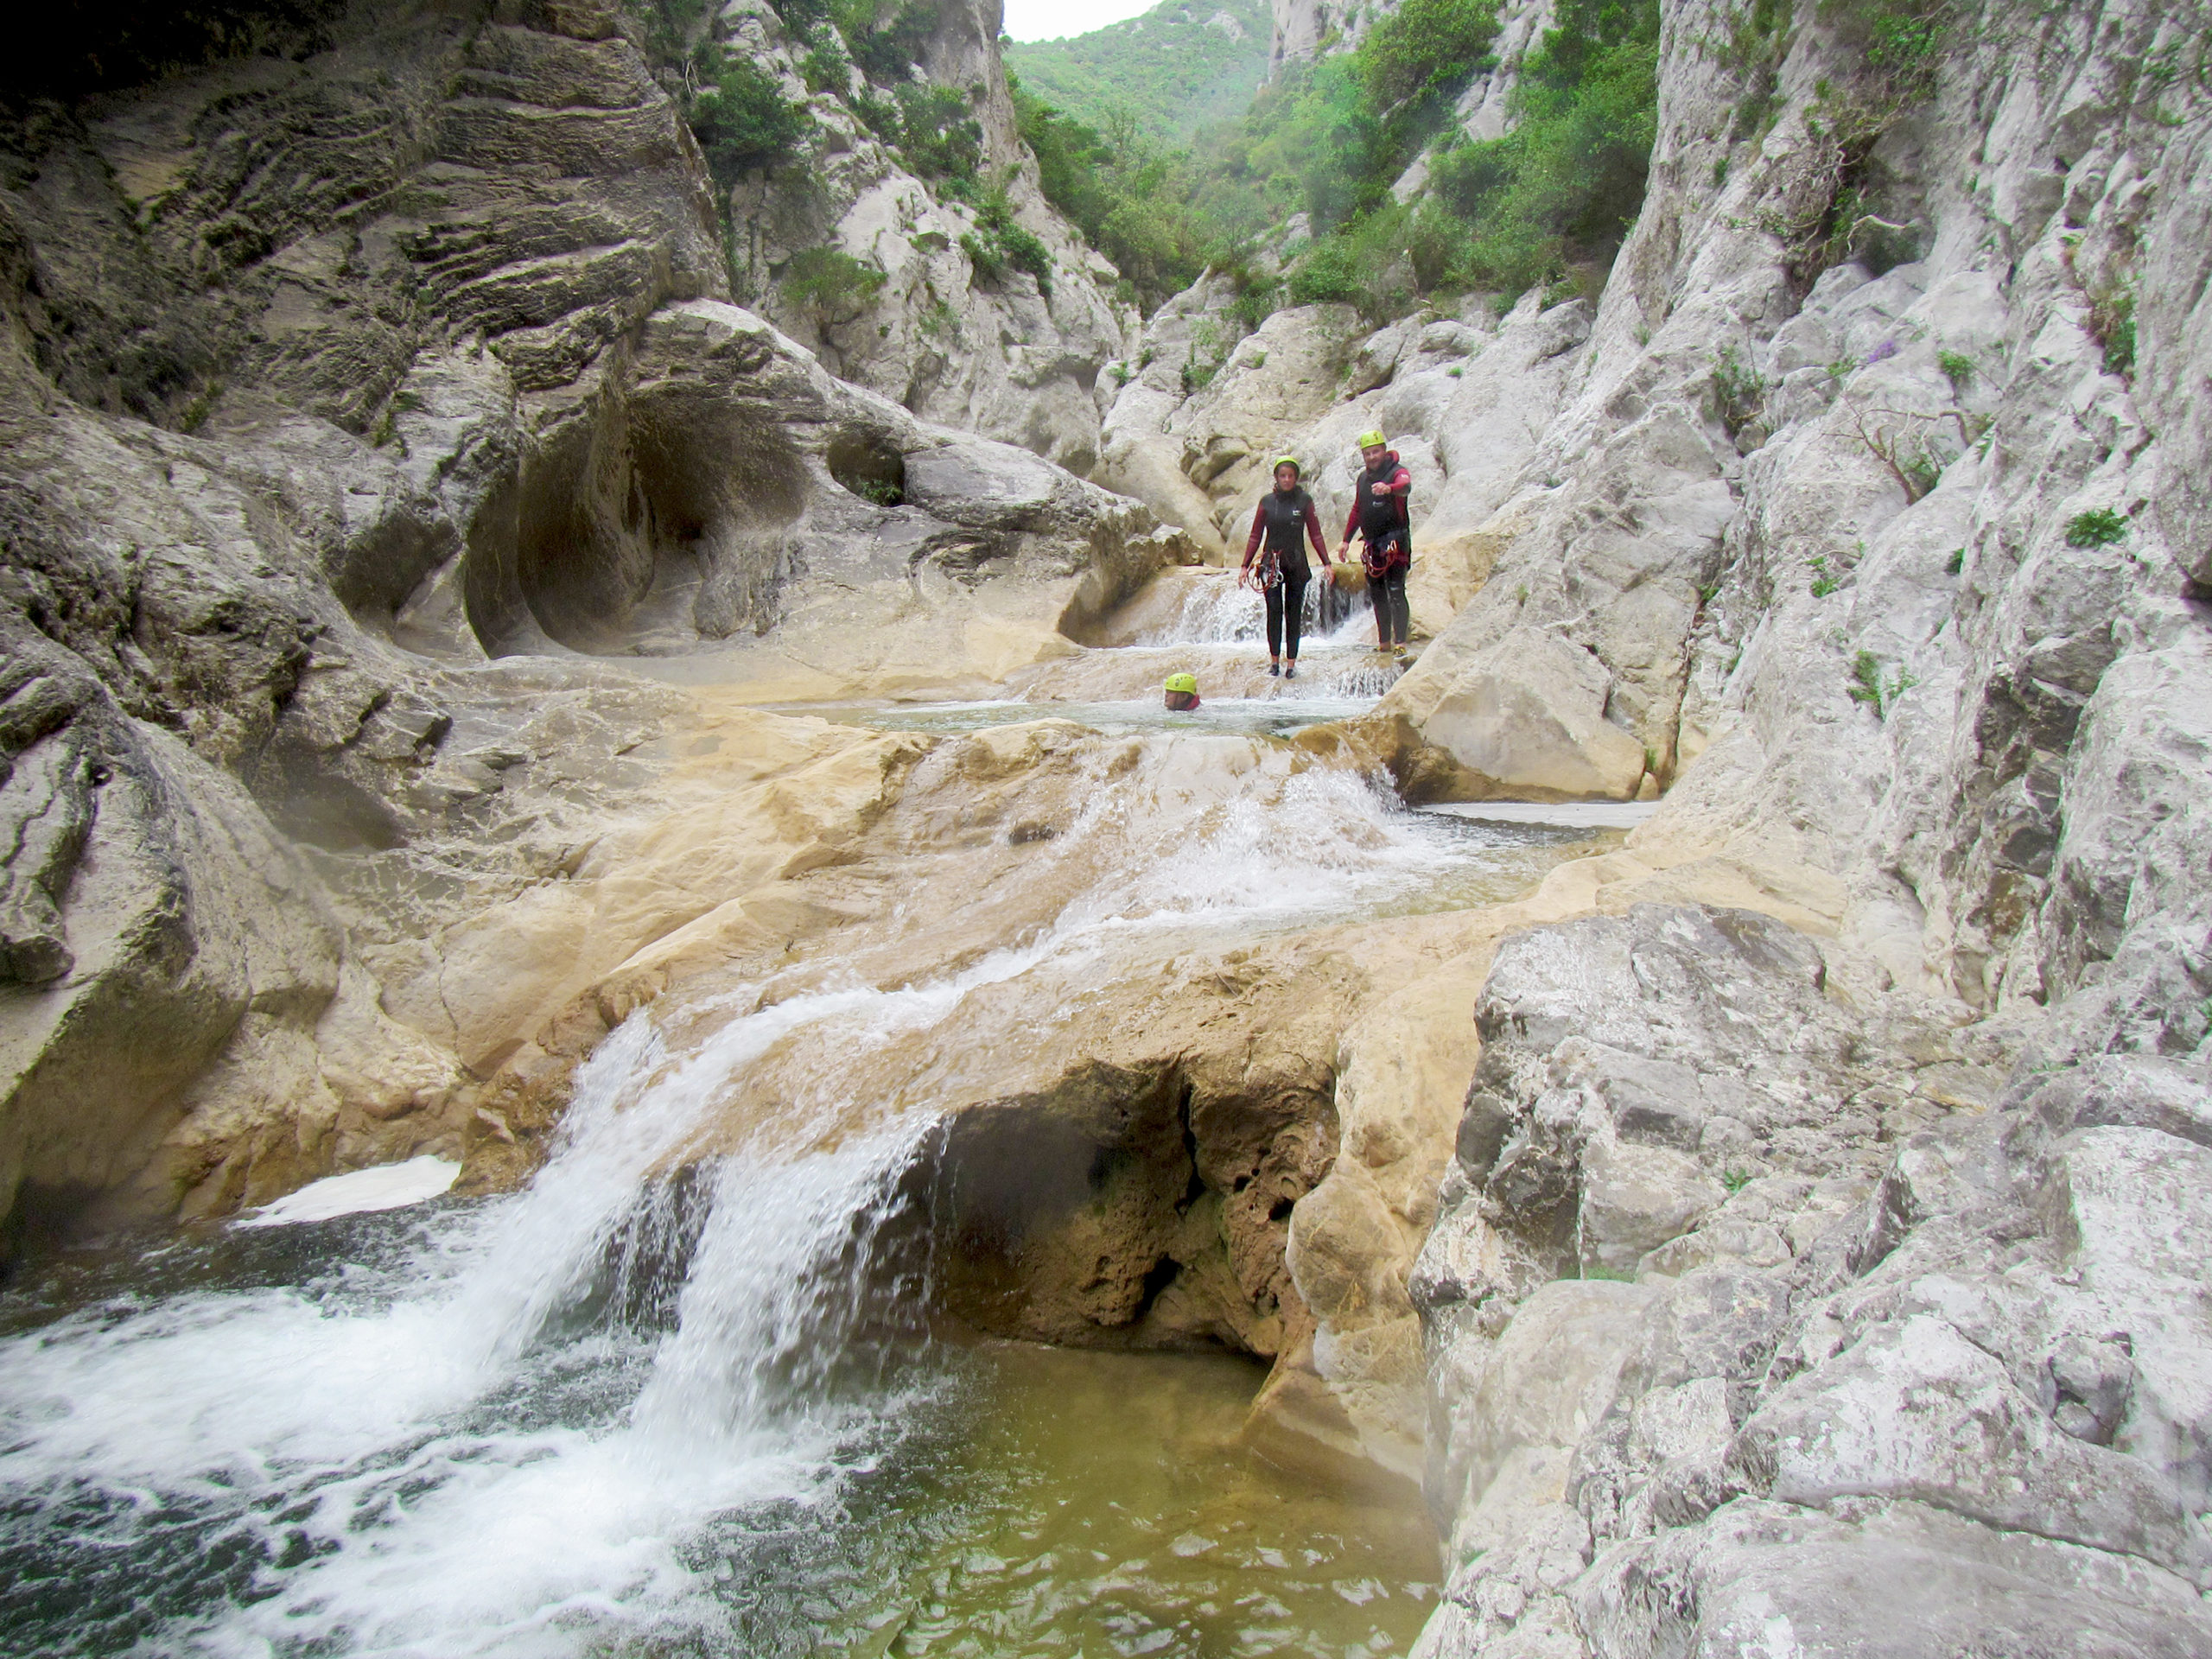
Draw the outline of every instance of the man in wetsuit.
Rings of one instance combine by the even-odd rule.
[[[1305,543],[1309,541],[1325,570],[1332,563],[1312,499],[1300,485],[1301,467],[1294,457],[1283,456],[1274,466],[1274,489],[1262,497],[1252,521],[1239,578],[1240,587],[1254,582],[1255,555],[1260,562],[1256,577],[1264,598],[1271,674],[1295,678],[1305,595],[1313,572],[1305,556]]]
[[[1405,582],[1410,564],[1409,525],[1410,475],[1378,429],[1360,435],[1363,467],[1354,481],[1355,495],[1338,555],[1346,556],[1355,532],[1363,538],[1363,561],[1377,626],[1379,651],[1394,653],[1402,663],[1406,658],[1410,622]]]

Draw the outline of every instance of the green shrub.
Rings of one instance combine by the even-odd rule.
[[[810,38],[823,22],[830,21],[830,10],[824,0],[771,0],[772,6],[786,27],[804,38]],[[659,0],[660,4],[680,3],[703,5],[703,0]]]
[[[1811,594],[1816,598],[1825,598],[1838,590],[1841,585],[1840,577],[1828,569],[1826,556],[1816,556],[1807,561],[1814,574],[1810,587]]]
[[[2117,543],[2124,539],[2127,532],[2127,522],[2125,517],[2109,509],[2100,508],[2086,511],[2074,517],[2066,526],[2065,538],[2069,545],[2080,549],[2089,549]]]
[[[976,181],[982,159],[982,131],[965,94],[956,89],[909,81],[894,88],[902,154],[919,175],[954,185],[956,195]]]
[[[852,60],[872,79],[895,86],[907,80],[912,67],[919,61],[937,26],[936,10],[919,0],[909,0],[885,20],[874,0],[830,0],[830,12],[850,48]]]
[[[850,63],[836,35],[823,30],[800,64],[800,73],[810,93],[830,92],[842,96],[849,86]]]
[[[1276,309],[1286,286],[1280,281],[1262,276],[1241,262],[1228,271],[1236,293],[1227,312],[1245,333],[1255,332]]]
[[[1497,32],[1497,0],[1408,0],[1374,26],[1357,51],[1360,77],[1370,106],[1380,111],[1433,99],[1455,99],[1477,73],[1496,62],[1491,50]]]
[[[699,61],[712,77],[692,102],[687,115],[715,179],[727,189],[748,168],[768,166],[788,159],[812,135],[816,124],[805,108],[784,98],[778,81],[744,57],[728,56],[710,47],[702,53]]]
[[[2102,364],[2106,372],[2126,375],[2133,372],[2136,356],[2135,296],[2132,289],[2122,288],[2093,302],[2089,327],[2103,347]]]
[[[1049,298],[1053,266],[1050,253],[1043,242],[1015,220],[1003,187],[988,192],[977,209],[977,231],[961,237],[962,245],[976,274],[989,282],[1001,282],[1008,268],[1027,272],[1036,279],[1040,295]]]
[[[1190,203],[1192,166],[1187,157],[1164,156],[1149,148],[1129,124],[1111,138],[1036,98],[1009,76],[1020,135],[1036,156],[1043,194],[1083,235],[1116,264],[1135,302],[1147,308],[1195,281],[1216,255],[1224,238],[1216,223]]]
[[[887,279],[880,270],[836,248],[821,246],[800,250],[786,264],[781,281],[782,291],[791,302],[810,310],[823,321],[834,321],[855,315],[874,298]]]
[[[1332,237],[1316,243],[1293,267],[1287,287],[1293,305],[1357,302],[1362,297],[1363,274],[1356,249],[1343,237]]]
[[[1743,362],[1732,346],[1724,346],[1716,358],[1713,378],[1717,409],[1723,425],[1733,438],[1760,412],[1767,388],[1764,381],[1750,365]]]
[[[1939,367],[1955,390],[1963,390],[1974,379],[1974,369],[1973,360],[1965,354],[1948,350],[1939,351],[1937,359]]]
[[[1434,196],[1465,225],[1463,250],[1453,276],[1460,283],[1515,295],[1564,276],[1571,264],[1606,262],[1640,207],[1656,130],[1658,12],[1656,0],[1600,5],[1598,0],[1563,0],[1556,23],[1527,64],[1513,99],[1518,119],[1513,130],[1496,140],[1454,144],[1435,157],[1431,172]]]
[[[1865,66],[1888,97],[1903,101],[1924,98],[1930,92],[1956,19],[1958,0],[1819,0],[1817,16],[1835,29],[1844,42],[1859,48]]]
[[[1872,706],[1878,717],[1883,719],[1899,697],[1919,683],[1916,675],[1900,666],[1895,676],[1885,681],[1878,658],[1872,652],[1863,649],[1856,652],[1853,661],[1852,683],[1846,689],[1853,700]]]

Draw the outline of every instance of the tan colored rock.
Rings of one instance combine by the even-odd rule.
[[[1609,677],[1595,656],[1549,630],[1518,628],[1462,659],[1451,642],[1440,640],[1394,692],[1387,707],[1403,710],[1429,742],[1462,767],[1474,790],[1515,799],[1632,798],[1647,770],[1645,749],[1635,736],[1607,720]]]

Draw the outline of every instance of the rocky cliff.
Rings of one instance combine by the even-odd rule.
[[[1043,655],[1147,575],[1166,546],[1145,513],[1029,454],[940,427],[830,374],[803,348],[731,302],[709,177],[691,135],[611,5],[359,5],[278,54],[224,57],[65,99],[24,93],[10,103],[0,199],[0,375],[6,831],[0,1202],[18,1226],[225,1210],[339,1166],[514,1141],[510,1112],[540,1109],[577,1052],[575,999],[653,942],[827,851],[872,818],[904,753],[860,733],[789,726],[636,666],[709,650],[752,696],[985,683]]]
[[[1454,1577],[1423,1650],[1436,1653],[2202,1651],[2211,1332],[2181,1267],[2212,1242],[2203,1198],[2208,1061],[2206,823],[2212,823],[2204,549],[2208,105],[2198,8],[1926,8],[1941,40],[1908,84],[1840,5],[1741,16],[1696,1],[1667,7],[1659,141],[1645,209],[1559,380],[1554,414],[1482,524],[1493,567],[1386,702],[1403,772],[1453,789],[1669,794],[1624,855],[1656,874],[1726,862],[1743,876],[1743,912],[1659,906],[1522,936],[1503,948],[1477,1009],[1485,1046],[1415,1289],[1437,1369],[1432,1492],[1452,1526]]]
[[[982,213],[923,186],[836,90],[814,93],[824,196],[765,169],[733,185],[748,242],[730,257],[702,156],[618,11],[548,2],[467,10],[363,3],[275,52],[10,106],[0,205],[3,719],[0,1177],[17,1225],[225,1211],[335,1166],[456,1150],[485,1182],[524,1170],[580,1056],[641,1001],[755,967],[969,962],[1047,922],[1090,858],[1122,859],[1229,776],[1276,808],[1304,774],[1388,765],[1409,795],[1664,798],[1623,849],[1563,866],[1521,903],[1206,951],[1049,988],[1050,1034],[1001,1049],[988,995],[874,1079],[927,1078],[963,1112],[944,1147],[965,1248],[950,1294],[981,1325],[1067,1340],[1214,1340],[1275,1357],[1254,1438],[1285,1459],[1348,1452],[1408,1475],[1424,1461],[1452,1568],[1429,1654],[2203,1652],[2212,1330],[2196,1283],[2209,1244],[2212,517],[2212,122],[2201,5],[1667,6],[1650,196],[1600,294],[1435,308],[1376,327],[1348,305],[1291,308],[1245,335],[1217,275],[1126,339],[1099,471],[1218,542],[1280,448],[1304,454],[1341,512],[1350,435],[1381,423],[1415,470],[1422,658],[1369,720],[1280,744],[1122,749],[1053,721],[948,742],[758,713],[759,700],[1122,684],[1077,648],[1181,541],[1032,450],[1081,461],[1087,353],[1125,325],[1026,195],[980,14],[945,12],[916,85],[957,91],[1049,269],[976,279]],[[826,238],[884,279],[851,314],[791,310],[791,257]],[[807,73],[779,19],[740,4],[711,27],[797,98]],[[1041,410],[1020,449],[924,416],[996,429],[992,409]],[[970,332],[937,369],[921,344],[941,303]],[[733,300],[732,272],[821,353]]]
[[[1097,459],[1103,365],[1124,355],[1139,318],[1109,262],[1084,245],[1042,198],[1034,161],[1021,144],[999,53],[1000,10],[995,0],[945,0],[900,12],[917,14],[918,61],[875,78],[829,43],[843,40],[826,18],[802,35],[763,0],[718,10],[709,36],[771,74],[787,97],[804,103],[817,128],[806,156],[748,170],[729,193],[732,268],[742,292],[838,374],[931,419],[1018,444],[1083,474]],[[828,292],[794,283],[797,256],[826,247],[856,262],[858,281]],[[987,221],[992,191],[1002,192],[1009,226],[1046,256],[1033,270],[998,247],[1006,234]],[[918,149],[940,158],[934,170],[914,159]]]

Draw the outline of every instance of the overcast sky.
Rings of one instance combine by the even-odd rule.
[[[1089,33],[1109,23],[1135,16],[1151,9],[1157,0],[1004,0],[1004,33],[1018,41],[1039,41]]]

